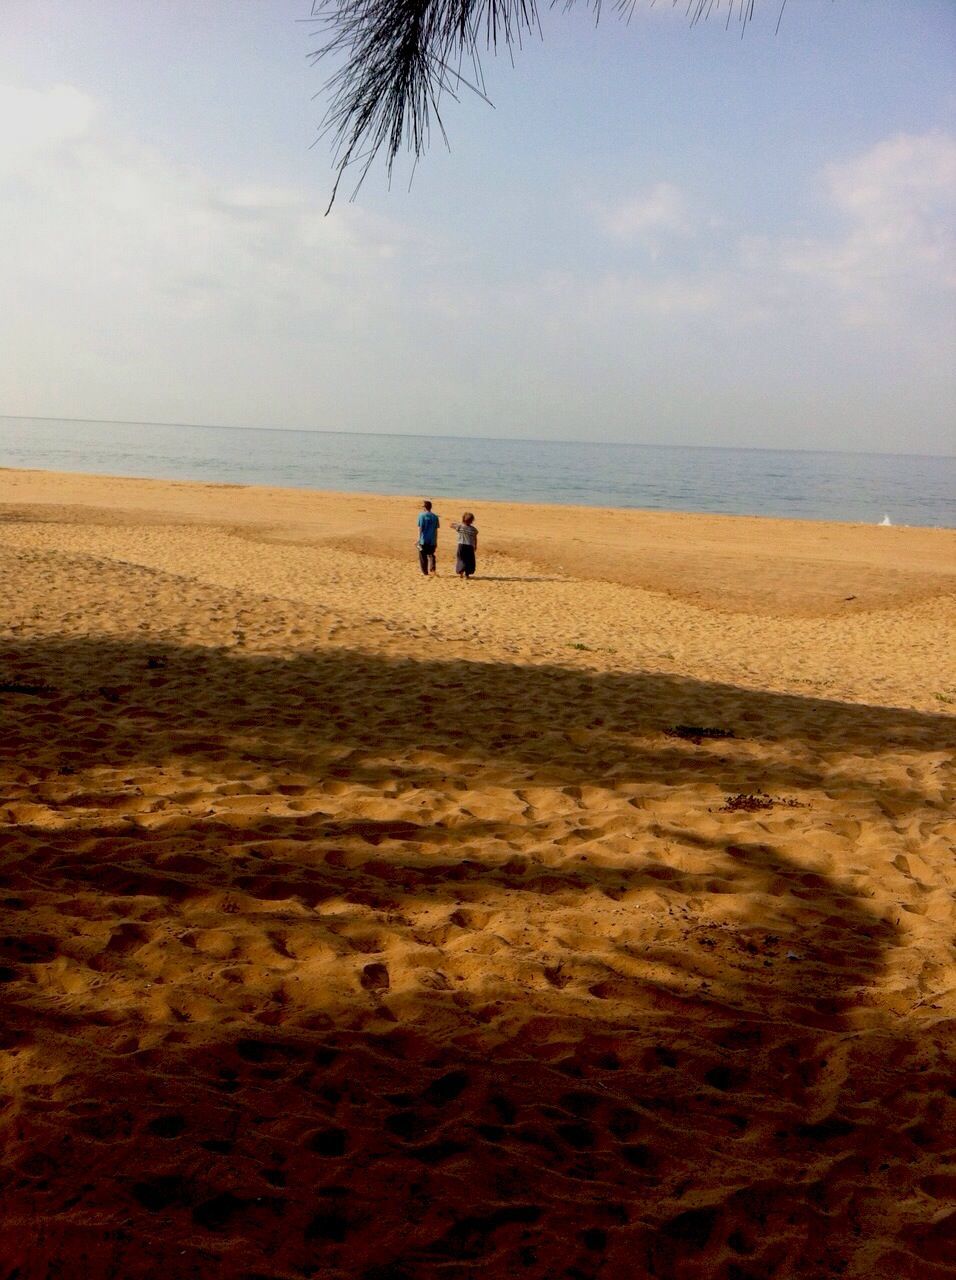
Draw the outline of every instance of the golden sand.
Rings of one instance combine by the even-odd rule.
[[[433,496],[444,525],[435,580],[417,571],[414,499],[0,471],[0,1254],[10,1277],[410,1280],[474,1276],[580,1280],[825,1277],[931,1280],[953,1274],[956,1179],[953,965],[956,534],[944,531],[473,503],[481,536],[476,580],[453,577],[450,522],[462,503]]]

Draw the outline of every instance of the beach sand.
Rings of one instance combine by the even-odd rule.
[[[956,1010],[953,954],[956,534],[946,531],[476,503],[480,576],[466,584],[452,576],[452,531],[463,502],[432,495],[443,522],[437,579],[419,575],[414,544],[418,500],[10,471],[0,471],[0,1276],[15,1277],[408,1280],[467,1277],[597,1280],[801,1277],[934,1280],[952,1275],[956,1246]]]

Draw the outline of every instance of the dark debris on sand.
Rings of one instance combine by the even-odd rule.
[[[710,727],[679,724],[663,731],[666,736],[684,740],[699,744],[704,739],[726,739],[735,737],[734,731],[717,727]]]

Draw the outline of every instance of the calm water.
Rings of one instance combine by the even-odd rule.
[[[740,514],[877,523],[887,515],[893,524],[956,527],[956,458],[761,450],[417,437],[0,417],[0,466],[121,475],[423,496],[432,493],[458,497],[469,506],[481,499]]]

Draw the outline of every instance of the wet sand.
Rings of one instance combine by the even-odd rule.
[[[437,579],[420,576],[414,547],[417,500],[0,470],[0,1276],[429,1280],[473,1276],[579,1280],[817,1277],[933,1279],[953,1275],[956,1181],[953,960],[956,536],[954,532],[470,502],[480,530],[479,578],[454,579],[450,529],[463,505],[432,494],[443,523]]]

